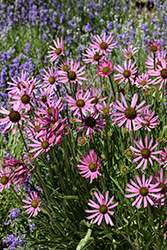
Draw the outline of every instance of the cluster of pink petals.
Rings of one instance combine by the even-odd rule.
[[[154,207],[158,207],[157,206],[159,202],[160,199],[161,201],[161,206],[165,205],[164,204],[165,194],[167,194],[167,187],[166,182],[167,184],[167,177],[164,182],[163,180],[163,168],[161,168],[160,171],[160,177],[158,176],[158,172],[157,170],[155,174],[157,181],[153,178],[152,177],[152,182],[153,182],[155,183],[153,184],[149,184],[152,185],[153,185],[157,183],[159,183],[159,187],[161,187],[161,191],[159,192],[160,198],[157,198],[155,202]],[[152,199],[154,199],[153,197]]]
[[[128,49],[124,49],[122,50],[123,54],[126,59],[131,59],[133,55],[137,52],[138,52],[138,49],[135,47],[134,49],[132,45],[128,45]]]
[[[3,169],[0,165],[0,192],[2,192],[4,188],[5,189],[9,189],[11,184],[12,184],[10,178],[10,176],[11,172],[9,167],[6,167],[3,171]],[[4,181],[6,182],[4,184],[2,180],[5,179]]]
[[[96,49],[91,49],[87,48],[86,52],[88,53],[86,54],[83,53],[84,56],[89,57],[89,59],[84,59],[82,60],[86,63],[91,63],[91,65],[96,64],[97,64],[102,61],[102,60],[106,58],[107,55],[103,55],[103,54],[102,50],[99,51],[98,49],[94,50]],[[97,55],[98,57],[100,58],[96,59]]]
[[[120,80],[119,83],[119,84],[125,80],[125,84],[126,83],[130,80],[133,85],[134,82],[135,74],[136,74],[138,69],[137,65],[134,69],[133,67],[135,66],[135,62],[132,63],[132,66],[131,64],[131,60],[130,58],[127,66],[127,61],[124,62],[124,69],[119,65],[114,67],[116,70],[120,72],[120,74],[115,74],[114,77],[114,81],[119,80]],[[129,71],[130,75],[129,77],[125,77],[124,74],[125,71]]]
[[[159,143],[158,142],[153,146],[152,147],[153,140],[154,138],[152,137],[148,146],[148,136],[146,133],[145,138],[145,146],[144,146],[142,141],[139,135],[138,139],[139,143],[135,140],[133,139],[134,142],[139,149],[137,149],[132,146],[130,146],[130,150],[131,149],[135,152],[134,154],[138,157],[133,160],[132,163],[134,163],[140,160],[142,160],[141,161],[136,168],[137,169],[141,167],[144,163],[143,170],[145,170],[149,161],[152,167],[153,165],[152,158],[158,162],[159,162],[159,159],[154,155],[157,154],[161,154],[162,150],[160,150],[153,152],[153,149],[157,147]]]
[[[163,167],[166,167],[167,166],[167,148],[164,147],[164,151],[161,151],[161,154],[163,157],[159,159],[159,163],[160,165],[166,164]],[[167,168],[166,168],[167,171]],[[166,151],[164,152],[164,151]]]
[[[153,207],[154,203],[150,197],[149,196],[153,197],[158,198],[160,197],[159,193],[161,190],[161,188],[157,188],[159,184],[159,183],[154,184],[156,185],[150,185],[150,184],[152,180],[152,176],[150,176],[149,180],[146,180],[145,182],[145,176],[143,173],[142,178],[142,183],[138,175],[136,175],[136,178],[139,185],[137,185],[134,181],[130,179],[130,181],[132,185],[128,184],[126,185],[129,187],[124,190],[130,192],[133,194],[129,194],[125,195],[126,198],[130,198],[136,196],[138,196],[134,202],[132,203],[132,207],[133,206],[137,203],[136,207],[139,209],[143,200],[144,200],[144,208],[147,207],[147,202],[149,202]],[[146,193],[143,195],[141,194],[143,190],[143,189],[147,189],[147,195]],[[154,193],[158,193],[159,194],[154,194]]]
[[[112,62],[110,59],[109,62],[108,62],[104,60],[103,61],[97,68],[98,70],[96,75],[100,75],[98,76],[108,78],[110,74],[111,74],[113,69]],[[107,68],[110,70],[105,73],[106,72],[104,72],[106,67]]]
[[[28,208],[25,212],[28,214],[30,214],[28,218],[30,218],[33,214],[33,217],[37,216],[38,212],[40,212],[40,208],[38,207],[41,205],[41,201],[40,203],[39,198],[36,192],[34,191],[33,195],[31,191],[29,191],[29,193],[31,197],[31,199],[29,196],[25,195],[25,197],[28,199],[26,200],[23,199],[22,201],[30,205],[23,206],[23,208]],[[37,206],[33,207],[33,202],[34,200],[36,204],[37,202]]]
[[[135,82],[133,83],[139,88],[141,88],[145,90],[145,89],[151,87],[148,85],[154,84],[156,80],[156,79],[153,80],[149,79],[149,74],[147,73],[142,73],[142,75],[140,75],[137,77]]]
[[[123,125],[126,121],[126,129],[127,127],[130,132],[131,130],[131,121],[133,125],[133,129],[135,130],[139,129],[136,126],[136,122],[139,121],[144,122],[140,117],[142,116],[141,112],[144,110],[149,108],[150,106],[149,104],[148,106],[141,108],[141,106],[147,101],[143,100],[135,109],[136,113],[136,117],[133,119],[128,119],[126,116],[126,110],[129,108],[133,108],[134,108],[136,104],[138,99],[138,95],[137,93],[132,97],[131,106],[129,107],[128,108],[128,106],[124,97],[122,93],[120,92],[121,97],[123,102],[125,106],[125,109],[123,106],[116,97],[116,100],[117,104],[113,103],[113,106],[119,110],[121,111],[121,113],[113,112],[112,115],[115,116],[119,116],[113,119],[112,118],[113,124],[119,123],[118,126],[119,127]]]
[[[161,53],[159,52],[157,53],[157,57],[155,59],[155,69],[157,69],[158,62],[160,65],[162,61],[165,60],[166,54],[166,50],[162,51]],[[145,67],[151,70],[154,70],[154,58],[153,58],[149,56],[148,56],[146,61],[145,62]]]
[[[97,154],[93,151],[95,150],[89,150],[89,155],[86,151],[86,155],[82,155],[81,159],[80,157],[80,162],[84,165],[77,165],[78,169],[82,171],[80,172],[79,172],[83,177],[88,178],[90,177],[90,183],[92,183],[93,179],[98,178],[98,175],[102,176],[101,175],[101,173],[99,171],[101,164],[102,159],[101,159],[97,161]],[[89,166],[91,163],[95,165],[96,165],[96,169],[95,171],[91,171],[89,167]]]
[[[50,62],[54,62],[56,60],[62,55],[64,55],[64,42],[62,37],[61,36],[61,41],[60,43],[59,38],[57,38],[57,42],[54,40],[53,40],[55,47],[54,47],[50,45],[49,48],[53,49],[52,50],[47,52],[51,55],[46,56],[49,58],[51,57]],[[57,54],[56,51],[58,48],[60,51],[61,52]]]
[[[150,41],[148,47],[149,51],[152,53],[156,53],[160,52],[161,46],[161,44],[154,40],[152,41]],[[155,52],[150,49],[154,46],[158,48],[157,49]]]
[[[151,129],[154,129],[157,124],[161,122],[156,120],[158,119],[158,115],[153,118],[153,117],[155,113],[155,112],[154,110],[151,114],[151,110],[146,109],[143,114],[144,116],[140,118],[144,120],[144,122],[139,121],[138,120],[136,124],[137,126],[137,130],[144,126],[145,126],[145,130],[151,131]]]
[[[99,191],[97,195],[97,192],[94,192],[94,194],[100,205],[96,204],[95,202],[90,199],[88,205],[96,209],[92,210],[84,210],[88,213],[95,213],[92,215],[87,217],[87,219],[91,219],[95,217],[97,218],[93,221],[93,223],[94,225],[97,221],[97,225],[100,226],[101,223],[104,216],[106,223],[106,224],[110,224],[111,226],[115,226],[114,225],[109,215],[109,214],[112,215],[114,214],[114,211],[111,211],[109,210],[115,207],[120,203],[118,202],[116,203],[110,206],[109,206],[113,200],[114,199],[114,195],[108,202],[109,192],[110,191],[106,191],[105,199],[104,197]],[[101,213],[100,210],[101,206],[106,207],[106,211],[105,213]]]
[[[52,67],[50,69],[48,66],[49,73],[44,69],[43,69],[45,73],[46,74],[42,74],[41,72],[41,74],[43,77],[44,82],[42,83],[46,83],[41,87],[45,88],[45,87],[49,89],[52,92],[54,89],[56,92],[57,88],[56,85],[58,85],[59,78],[58,75],[57,71],[54,71]],[[52,83],[49,82],[50,78],[53,78],[54,80],[54,82]]]

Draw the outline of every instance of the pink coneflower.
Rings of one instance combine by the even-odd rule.
[[[39,89],[40,93],[38,96],[38,99],[44,103],[48,102],[46,101],[50,99],[50,100],[54,99],[54,92],[47,88],[43,89],[41,88]]]
[[[57,107],[60,112],[63,108],[62,98],[60,97],[56,103],[55,105],[55,100],[52,98],[47,98],[47,101],[45,103],[41,101],[39,101],[41,105],[42,105],[44,109],[38,108],[37,106],[37,110],[39,110],[34,112],[37,114],[45,115],[49,117],[53,115],[54,111],[54,109],[55,111]]]
[[[103,104],[99,111],[100,111],[102,115],[112,115],[112,110],[113,102],[109,104],[106,104],[105,100],[104,102],[103,100]]]
[[[96,64],[97,64],[101,61],[106,58],[107,55],[103,55],[103,52],[101,51],[92,49],[92,50],[88,48],[87,48],[86,52],[88,53],[86,54],[83,53],[84,56],[89,57],[89,59],[84,59],[82,60],[86,63],[91,63],[91,65]]]
[[[159,163],[160,165],[166,164],[163,167],[166,167],[167,166],[167,148],[164,147],[164,151],[161,151],[161,154],[163,157],[159,159]],[[167,171],[167,168],[166,168]],[[164,151],[166,151],[164,152]]]
[[[134,65],[135,67],[135,61],[131,66],[131,59],[129,59],[128,66],[126,60],[124,63],[124,68],[126,69],[123,69],[120,65],[116,66],[115,65],[115,69],[121,73],[122,74],[115,74],[114,77],[114,81],[120,80],[119,81],[118,85],[119,84],[125,80],[125,84],[126,83],[130,80],[133,85],[134,81],[135,75],[138,69],[137,65],[133,70]]]
[[[27,138],[31,138],[33,136],[36,138],[40,137],[38,136],[41,135],[41,123],[36,121],[36,120],[31,121],[33,122],[27,121],[28,125],[29,126],[24,125],[24,131],[22,131],[24,135],[25,133],[26,135]]]
[[[144,208],[147,207],[147,201],[153,206],[154,203],[149,196],[150,196],[154,197],[159,198],[159,194],[153,194],[155,193],[153,192],[158,192],[159,193],[161,190],[161,188],[155,188],[160,184],[158,183],[156,184],[151,186],[150,183],[152,180],[152,176],[147,180],[145,182],[145,176],[143,173],[142,178],[142,184],[138,175],[136,175],[137,183],[138,181],[139,186],[132,180],[130,178],[130,181],[132,185],[128,184],[126,185],[130,188],[126,188],[125,191],[128,191],[133,193],[134,194],[129,194],[125,195],[126,198],[130,198],[136,196],[138,196],[134,202],[132,204],[133,207],[137,202],[137,206],[135,206],[139,209],[141,204],[144,198]],[[136,187],[133,187],[134,186]]]
[[[28,152],[31,153],[37,151],[38,151],[33,157],[34,159],[38,156],[49,151],[51,147],[52,146],[60,143],[62,139],[60,134],[56,138],[56,142],[55,140],[54,142],[55,138],[50,138],[46,135],[45,135],[42,137],[38,138],[38,140],[33,139],[33,138],[34,137],[30,138],[33,143],[34,141],[34,144],[29,144],[27,145],[34,148]]]
[[[143,88],[141,89],[149,88],[149,85],[154,84],[155,80],[155,79],[153,80],[149,79],[149,77],[148,73],[142,73],[142,75],[139,75],[136,79],[134,83],[138,88]]]
[[[31,197],[31,199],[29,196],[25,195],[25,197],[28,199],[26,200],[23,199],[22,201],[30,205],[23,206],[23,208],[28,208],[25,212],[28,214],[30,214],[28,218],[29,218],[33,215],[34,217],[37,216],[38,212],[40,212],[40,208],[38,207],[41,205],[41,201],[40,203],[39,198],[36,192],[34,190],[33,195],[31,191],[29,191],[29,193]]]
[[[160,53],[159,51],[157,54],[157,58],[155,58],[155,69],[158,69],[158,65],[161,66],[162,66],[162,65],[161,61],[165,60],[166,54],[166,50],[165,50]],[[149,59],[145,61],[145,67],[151,70],[154,70],[154,58],[151,58],[150,56],[146,57]]]
[[[82,110],[82,114],[87,115],[87,111],[90,111],[94,105],[92,103],[91,105],[91,100],[89,98],[91,93],[90,93],[89,89],[84,93],[85,92],[81,89],[78,89],[76,95],[76,100],[75,100],[67,94],[66,95],[66,99],[65,99],[71,107],[70,106],[70,110],[75,111],[73,114],[74,116],[78,114],[78,111]]]
[[[136,144],[139,149],[137,149],[132,146],[129,147],[135,152],[134,154],[138,156],[138,157],[133,160],[132,163],[139,161],[141,159],[142,159],[141,161],[136,168],[136,169],[140,168],[144,163],[143,170],[145,170],[146,169],[148,161],[148,159],[151,164],[152,167],[153,165],[153,163],[151,158],[155,159],[158,163],[159,161],[159,159],[153,155],[157,154],[161,154],[162,151],[161,150],[153,152],[151,151],[156,147],[157,147],[159,143],[157,142],[151,149],[151,146],[153,142],[153,136],[151,139],[148,146],[148,136],[146,133],[145,138],[145,146],[144,146],[140,137],[138,137],[139,144],[136,140],[133,139],[134,143]]]
[[[151,110],[147,110],[149,109],[145,110],[144,111],[144,115],[143,117],[139,117],[144,120],[144,123],[140,121],[137,121],[136,124],[138,129],[139,129],[144,126],[145,128],[145,130],[151,131],[151,129],[154,129],[157,124],[161,122],[159,121],[157,121],[158,118],[158,114],[157,116],[153,118],[153,117],[155,113],[155,111],[152,112],[152,114],[151,114]]]
[[[123,54],[126,59],[131,59],[136,52],[138,52],[138,49],[135,47],[134,49],[132,45],[128,45],[128,49],[122,49]]]
[[[57,71],[54,71],[52,67],[50,69],[48,66],[49,73],[44,69],[43,69],[45,73],[46,74],[42,74],[41,72],[41,74],[43,77],[44,83],[47,83],[43,85],[42,88],[48,87],[47,88],[52,92],[54,89],[56,92],[57,88],[58,82],[59,79]]]
[[[103,107],[102,106],[99,102],[106,100],[108,97],[106,97],[99,99],[102,93],[102,89],[99,90],[99,93],[98,93],[96,84],[94,88],[92,84],[91,83],[92,90],[92,92],[90,88],[87,89],[89,89],[91,94],[90,99],[92,100],[91,103],[92,104],[93,104],[95,108],[99,111],[101,111],[99,110]]]
[[[165,86],[167,82],[167,62],[166,60],[162,60],[161,62],[161,66],[159,65],[157,65],[158,69],[156,71],[152,70],[150,70],[149,69],[148,74],[152,76],[157,76],[156,80],[158,80],[153,83],[156,84],[157,84],[161,82],[159,89],[159,92],[162,88],[164,84]]]
[[[94,42],[91,38],[91,42],[92,40],[93,44],[90,44],[91,47],[99,50],[100,51],[101,51],[105,54],[107,52],[111,52],[112,50],[118,42],[119,41],[117,41],[112,44],[110,44],[112,41],[114,37],[114,35],[113,37],[111,32],[107,39],[106,38],[106,32],[104,32],[103,37],[103,39],[100,38],[99,35],[95,36],[94,37],[97,42]]]
[[[97,224],[99,227],[102,221],[103,217],[104,216],[106,223],[106,224],[110,224],[111,226],[115,226],[114,225],[109,215],[109,214],[113,215],[114,213],[114,211],[109,211],[109,209],[111,209],[115,207],[120,203],[118,202],[116,203],[110,206],[109,206],[113,200],[114,199],[114,195],[108,202],[109,192],[110,191],[106,191],[106,195],[104,199],[104,196],[99,192],[99,196],[95,191],[94,194],[100,204],[101,205],[96,204],[95,202],[90,199],[88,205],[96,209],[92,210],[85,210],[85,212],[90,213],[95,213],[92,215],[87,217],[87,219],[91,219],[95,217],[97,218],[93,221],[93,225],[94,224],[97,222],[98,222]]]
[[[108,62],[104,60],[98,67],[96,67],[98,70],[96,75],[100,75],[98,76],[108,78],[110,74],[111,74],[113,69],[112,62],[110,59],[109,62]]]
[[[164,197],[165,199],[164,195],[167,194],[167,187],[166,182],[167,184],[167,177],[166,179],[163,183],[163,168],[161,168],[160,171],[160,179],[158,175],[158,171],[155,172],[157,173],[155,173],[157,181],[153,178],[152,177],[152,182],[153,180],[154,184],[150,184],[150,186],[151,186],[157,183],[159,184],[158,187],[159,188],[161,188],[161,191],[159,192],[160,198],[157,198],[155,202],[154,207],[157,207],[158,204],[160,199],[161,199],[161,206],[165,205],[164,204]],[[153,197],[152,199],[154,199]]]
[[[154,41],[150,41],[148,45],[148,48],[150,52],[154,54],[154,53],[158,53],[160,51],[161,47],[161,45],[157,42],[153,40]]]
[[[1,106],[0,113],[2,114],[9,115],[5,118],[0,119],[0,125],[4,125],[4,124],[8,123],[5,127],[1,132],[2,134],[6,132],[7,133],[11,131],[14,126],[16,126],[14,130],[13,129],[13,134],[15,134],[18,127],[18,122],[20,126],[21,124],[21,120],[23,120],[24,121],[26,117],[25,115],[23,116],[20,112],[21,108],[19,108],[15,106],[14,106],[12,111],[9,111],[2,107]]]
[[[131,121],[133,125],[133,130],[137,130],[138,128],[135,127],[136,123],[138,120],[142,122],[141,118],[140,117],[142,116],[141,111],[142,111],[149,108],[147,107],[150,107],[150,105],[147,106],[142,108],[141,107],[145,102],[145,100],[144,100],[135,108],[134,108],[136,104],[138,99],[138,95],[137,93],[135,94],[134,95],[131,102],[131,106],[129,107],[128,107],[124,97],[122,93],[120,92],[121,97],[123,102],[125,106],[125,109],[123,106],[118,100],[116,97],[116,99],[117,105],[113,103],[113,106],[119,110],[123,112],[124,113],[118,113],[112,112],[113,116],[118,116],[111,121],[115,122],[112,124],[119,123],[118,126],[118,127],[122,126],[125,122],[126,120],[126,129],[127,127],[130,132],[131,130]]]
[[[47,52],[51,55],[46,56],[49,57],[47,58],[52,57],[50,60],[50,62],[52,62],[56,60],[62,55],[64,55],[64,42],[62,36],[61,39],[61,43],[59,42],[59,38],[57,38],[57,42],[54,40],[53,40],[55,47],[54,47],[50,45],[49,48],[53,49],[50,51]]]
[[[59,81],[62,83],[71,82],[76,84],[76,82],[80,84],[81,86],[82,84],[83,83],[79,80],[88,80],[88,79],[84,77],[80,77],[86,72],[82,70],[84,70],[85,69],[86,65],[85,65],[78,70],[80,64],[80,60],[78,63],[76,60],[73,66],[73,57],[71,60],[71,66],[69,71],[68,72],[66,71],[59,71],[58,73],[63,76],[59,78]],[[68,84],[68,87],[70,87],[70,84]]]
[[[92,183],[93,179],[97,179],[99,174],[101,177],[101,173],[99,171],[101,164],[102,159],[101,159],[97,161],[97,154],[93,151],[95,150],[89,150],[89,155],[86,151],[86,155],[82,155],[81,159],[80,157],[80,162],[84,165],[77,165],[78,169],[82,171],[80,172],[79,173],[83,176],[81,177],[89,178],[90,176],[90,183]]]
[[[58,65],[58,69],[61,71],[65,71],[65,72],[70,68],[70,64],[69,59],[68,57],[67,60],[63,60],[62,63]]]
[[[20,85],[22,85],[24,88],[25,83],[26,83],[26,87],[28,83],[27,82],[28,82],[30,77],[27,77],[27,72],[22,70],[21,73],[21,77],[17,76],[17,80],[15,80],[15,79],[11,77],[11,78],[13,82],[6,82],[9,84],[13,86],[14,87],[10,87],[6,89],[9,90],[8,95],[10,97],[11,97],[16,94],[17,94],[18,90],[20,89]]]
[[[8,187],[8,190],[11,184],[10,176],[11,172],[9,168],[7,166],[4,171],[2,167],[0,167],[0,191],[1,193],[3,189],[7,189]]]
[[[97,120],[98,116],[99,118],[99,113],[96,115],[95,115],[97,111],[96,109],[94,112],[89,115],[87,115],[87,116],[83,118],[83,125],[80,126],[76,129],[78,130],[82,130],[80,129],[85,128],[83,132],[83,136],[87,136],[89,135],[91,140],[92,134],[93,134],[95,129],[101,133],[103,136],[103,132],[97,127],[101,127],[104,128],[105,126],[105,121],[106,121],[105,119]],[[73,119],[73,120],[78,122],[82,122],[82,119],[75,118],[77,119]]]
[[[12,98],[16,100],[14,101],[10,101],[9,104],[13,104],[15,106],[17,105],[20,109],[24,109],[26,113],[27,112],[34,106],[33,88],[33,82],[32,82],[29,88],[23,88],[21,84],[20,86],[20,90],[16,93],[18,94],[13,95],[13,97]]]

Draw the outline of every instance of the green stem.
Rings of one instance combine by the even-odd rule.
[[[116,95],[112,81],[111,76],[109,74],[109,79],[112,89],[115,99],[116,99]]]
[[[129,86],[131,98],[132,98],[132,88],[130,80],[129,81]]]
[[[29,152],[28,149],[27,145],[23,136],[23,134],[20,128],[20,124],[18,122],[18,126],[20,133],[22,139],[27,152]]]

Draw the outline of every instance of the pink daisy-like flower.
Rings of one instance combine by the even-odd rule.
[[[14,106],[12,111],[9,111],[2,107],[1,106],[0,113],[2,114],[9,115],[5,118],[0,119],[0,125],[4,125],[4,124],[8,123],[5,127],[1,132],[2,134],[6,132],[7,133],[11,131],[14,126],[16,126],[14,130],[13,129],[13,134],[15,134],[18,127],[18,122],[21,127],[21,120],[25,121],[24,120],[28,117],[24,115],[24,117],[20,112],[21,108],[19,108],[15,106]]]
[[[113,102],[109,104],[106,104],[105,100],[104,102],[103,100],[103,105],[100,109],[99,111],[100,111],[102,115],[112,115],[112,110]]]
[[[137,128],[137,130],[144,126],[145,126],[145,130],[151,131],[151,129],[154,129],[157,124],[161,122],[156,120],[158,119],[158,114],[157,116],[153,118],[153,117],[155,113],[155,111],[152,112],[152,114],[151,114],[151,110],[146,109],[145,111],[144,109],[144,114],[143,118],[142,115],[140,118],[144,120],[144,123],[140,121],[138,121],[136,122]]]
[[[152,152],[154,148],[158,146],[159,143],[157,142],[152,148],[151,146],[153,142],[153,136],[151,139],[148,146],[148,136],[146,133],[145,138],[145,146],[144,146],[140,137],[138,137],[139,144],[136,140],[133,139],[134,143],[136,144],[139,149],[137,149],[132,146],[130,146],[130,150],[131,149],[135,152],[134,154],[138,157],[133,160],[132,163],[139,161],[141,159],[142,159],[141,161],[136,168],[136,169],[140,168],[144,163],[143,170],[145,170],[146,169],[148,161],[148,159],[151,164],[152,167],[153,165],[152,158],[158,162],[159,162],[159,159],[153,155],[157,154],[161,154],[162,151],[161,150],[153,152]]]
[[[149,79],[149,74],[147,73],[141,73],[143,74],[137,77],[135,82],[133,83],[139,88],[143,88],[145,91],[145,88],[149,88],[149,85],[154,84],[155,80],[155,79],[153,80]]]
[[[78,114],[78,111],[82,110],[82,114],[87,115],[87,111],[90,111],[91,109],[94,105],[90,103],[93,102],[89,99],[91,92],[90,94],[89,88],[85,93],[82,89],[78,89],[76,95],[76,100],[75,100],[67,94],[66,93],[66,98],[65,100],[69,103],[67,104],[73,107],[70,107],[70,110],[75,111],[73,114],[74,116]],[[82,94],[84,93],[84,95]]]
[[[41,123],[36,121],[36,120],[31,121],[33,122],[27,121],[28,125],[29,126],[24,125],[24,130],[22,131],[24,135],[25,133],[26,135],[27,138],[31,138],[32,136],[36,138],[40,137],[38,136],[41,135]]]
[[[48,99],[49,100],[55,99],[54,98],[54,92],[47,88],[43,89],[41,88],[39,89],[40,93],[38,97],[39,100],[40,98],[40,102],[46,103]]]
[[[152,182],[154,182],[154,184],[150,184],[150,186],[151,186],[157,183],[159,184],[158,187],[158,188],[162,188],[161,189],[160,193],[159,191],[160,197],[161,198],[157,198],[155,202],[154,207],[157,207],[158,204],[160,199],[161,199],[161,206],[165,205],[164,204],[164,200],[165,196],[163,195],[167,194],[167,187],[166,182],[167,184],[167,177],[166,179],[163,183],[163,168],[161,168],[160,171],[160,177],[159,179],[158,172],[157,170],[156,173],[155,173],[157,181],[153,178],[152,177]],[[154,199],[153,197],[152,199]]]
[[[95,129],[101,133],[103,136],[103,132],[97,127],[101,127],[103,128],[105,127],[105,123],[106,119],[97,120],[97,119],[99,115],[99,113],[96,115],[95,115],[97,111],[96,109],[94,112],[89,115],[88,115],[85,117],[83,117],[83,125],[80,126],[76,129],[78,130],[82,130],[80,129],[85,128],[83,132],[83,136],[87,136],[89,135],[91,140],[92,134],[93,134]],[[75,118],[77,119],[73,119],[73,120],[78,122],[82,122],[82,119]]]
[[[131,63],[131,59],[129,59],[128,66],[126,60],[124,63],[124,68],[126,69],[123,69],[120,65],[116,66],[115,67],[116,70],[120,72],[120,74],[115,74],[114,77],[114,81],[119,80],[119,81],[118,85],[119,84],[125,80],[125,84],[126,83],[130,80],[133,85],[134,81],[135,75],[138,69],[137,65],[133,70],[134,65],[135,67],[135,62],[133,62],[132,66]]]
[[[84,56],[89,57],[89,59],[84,59],[82,60],[86,63],[91,63],[91,65],[96,64],[97,64],[101,61],[106,58],[107,54],[105,55],[104,56],[102,51],[92,49],[92,50],[88,48],[87,48],[86,52],[88,53],[86,54],[83,53]]]
[[[41,201],[40,203],[39,198],[36,192],[34,190],[33,195],[31,191],[29,191],[29,193],[31,197],[31,199],[29,196],[25,195],[25,197],[28,199],[26,200],[23,199],[22,201],[30,205],[23,206],[23,208],[28,208],[25,212],[28,214],[30,214],[28,218],[29,218],[33,215],[34,217],[37,216],[38,212],[40,212],[40,208],[39,208],[41,204]]]
[[[164,147],[164,151],[161,151],[161,154],[163,157],[159,159],[159,163],[160,165],[166,164],[163,167],[166,167],[167,166],[167,148]],[[167,168],[166,168],[167,171]],[[166,151],[164,152],[164,151]]]
[[[159,52],[157,53],[157,57],[155,59],[155,69],[158,69],[158,65],[161,66],[162,66],[162,65],[161,61],[165,60],[166,54],[166,50],[162,51],[161,53]],[[154,70],[154,58],[151,58],[150,56],[146,57],[149,59],[145,61],[145,67],[151,70]]]
[[[54,47],[50,45],[49,48],[53,49],[50,51],[47,52],[51,55],[46,56],[49,57],[47,58],[52,57],[50,60],[50,62],[52,62],[56,60],[62,55],[64,55],[64,42],[62,37],[61,36],[61,41],[60,43],[59,38],[57,38],[57,42],[54,40],[53,40],[55,47]]]
[[[69,59],[68,57],[67,60],[63,60],[62,63],[58,65],[58,69],[61,71],[65,71],[65,72],[70,68],[70,64]]]
[[[45,136],[38,138],[38,140],[36,140],[32,138],[30,138],[33,143],[34,141],[34,144],[28,144],[28,146],[33,147],[34,147],[33,149],[28,152],[31,153],[37,151],[38,151],[33,157],[34,159],[38,156],[49,151],[51,146],[58,144],[62,141],[61,135],[58,135],[56,138],[56,142],[55,140],[54,142],[55,138],[49,138],[47,135],[43,135]]]
[[[125,122],[126,120],[126,129],[127,127],[130,132],[131,130],[131,121],[133,125],[133,130],[137,130],[138,128],[135,127],[136,123],[138,120],[142,122],[144,122],[140,117],[142,116],[141,111],[142,111],[149,108],[150,106],[149,104],[148,106],[141,108],[141,107],[145,102],[145,100],[144,100],[135,108],[134,108],[136,104],[138,99],[138,95],[137,93],[135,94],[134,95],[131,102],[131,106],[129,107],[128,107],[124,97],[122,93],[120,92],[121,97],[123,102],[125,106],[125,109],[123,106],[118,100],[116,97],[116,100],[117,104],[113,103],[113,106],[119,110],[123,112],[124,113],[119,113],[113,112],[112,115],[114,116],[118,116],[111,121],[115,122],[113,124],[119,123],[118,126],[118,127],[122,126]]]
[[[150,41],[148,45],[148,48],[150,52],[154,54],[154,53],[158,53],[160,51],[161,47],[161,45],[157,42],[153,40],[154,41]]]
[[[22,70],[21,73],[21,77],[17,76],[17,80],[15,80],[15,79],[11,77],[11,78],[13,82],[7,82],[8,84],[13,86],[14,87],[10,87],[6,89],[9,90],[8,95],[9,97],[13,97],[13,95],[17,94],[18,90],[20,89],[20,85],[22,85],[24,88],[25,83],[26,83],[26,87],[28,83],[27,83],[30,79],[29,78],[31,77],[27,77],[27,72]]]
[[[77,165],[78,169],[82,171],[80,172],[79,173],[83,176],[81,177],[89,178],[90,176],[90,183],[92,183],[93,179],[98,178],[98,175],[102,176],[101,175],[101,173],[99,171],[101,164],[102,159],[101,159],[97,161],[97,154],[93,151],[95,150],[89,150],[89,155],[86,151],[86,155],[82,155],[81,159],[80,157],[80,162],[84,165]]]
[[[44,83],[47,83],[41,87],[43,88],[47,87],[51,92],[54,90],[56,91],[57,90],[58,80],[59,80],[58,73],[55,71],[54,71],[52,67],[50,69],[48,66],[49,73],[44,69],[43,69],[45,73],[46,74],[42,74],[41,72],[41,74],[43,77]]]
[[[99,110],[103,107],[102,106],[99,102],[106,100],[108,97],[106,97],[99,99],[102,93],[102,89],[101,88],[98,94],[97,88],[96,84],[94,88],[92,84],[91,83],[92,88],[92,92],[90,88],[87,89],[89,89],[91,94],[90,99],[92,100],[91,103],[92,104],[93,104],[95,108],[99,111],[101,111]]]
[[[94,42],[92,38],[91,41],[94,43],[89,45],[92,46],[90,47],[100,50],[98,51],[102,51],[105,55],[106,52],[111,52],[112,50],[118,42],[119,41],[113,42],[115,43],[110,44],[112,41],[114,37],[114,35],[113,37],[111,32],[107,39],[106,38],[106,32],[104,32],[103,37],[103,39],[100,38],[99,35],[95,36],[94,37],[97,42]]]
[[[161,191],[161,188],[155,188],[158,187],[159,183],[158,183],[154,185],[150,185],[150,183],[152,180],[152,176],[147,180],[145,182],[145,176],[143,173],[142,178],[142,184],[138,175],[136,175],[137,183],[138,181],[139,186],[132,180],[130,178],[130,181],[132,185],[128,184],[126,185],[130,188],[126,188],[125,191],[128,191],[134,194],[129,194],[125,195],[126,198],[130,198],[136,196],[138,196],[134,202],[132,203],[132,207],[133,206],[137,203],[136,207],[139,209],[144,198],[144,208],[147,207],[147,201],[149,202],[152,207],[154,203],[152,200],[149,196],[155,197],[158,198],[161,196],[158,194],[153,194],[155,193],[153,192],[158,193]]]
[[[109,62],[108,62],[104,60],[98,67],[96,67],[98,70],[96,75],[100,75],[98,76],[108,78],[110,74],[111,74],[113,69],[112,62],[110,59]]]
[[[64,108],[63,107],[62,98],[60,97],[56,103],[55,105],[55,100],[52,98],[47,98],[47,101],[45,103],[39,100],[40,104],[45,108],[43,109],[37,107],[37,110],[39,110],[34,112],[37,114],[45,115],[49,117],[53,115],[54,109],[55,111],[57,107],[59,112],[60,111]]]
[[[156,80],[158,80],[153,83],[156,84],[160,83],[159,92],[162,88],[164,84],[165,86],[167,82],[167,62],[166,60],[162,60],[161,62],[161,66],[159,65],[157,65],[158,69],[156,71],[152,70],[149,70],[148,73],[150,76],[157,76]]]
[[[84,70],[85,69],[86,65],[85,65],[78,70],[80,64],[80,60],[79,62],[75,61],[75,64],[72,57],[71,62],[71,66],[69,71],[68,72],[66,71],[58,71],[59,74],[63,76],[59,78],[59,81],[62,83],[70,82],[74,83],[78,82],[81,86],[82,84],[83,83],[79,80],[88,80],[88,79],[84,77],[80,77],[86,72],[82,70]],[[68,84],[68,87],[70,87],[70,84]],[[74,66],[73,64],[74,62]]]
[[[11,184],[10,176],[11,172],[9,168],[7,166],[4,171],[2,167],[0,167],[0,191],[1,193],[3,189],[7,189],[8,187],[8,190]]]
[[[108,202],[109,192],[110,191],[106,191],[105,199],[104,196],[99,192],[99,196],[95,191],[94,194],[100,204],[101,205],[96,204],[95,202],[90,199],[88,205],[96,209],[92,210],[85,210],[85,212],[90,213],[95,213],[92,215],[87,217],[87,219],[91,219],[95,217],[97,218],[93,221],[93,225],[94,224],[97,222],[98,222],[97,224],[99,227],[102,221],[103,217],[104,216],[106,223],[106,224],[110,224],[111,226],[115,226],[114,225],[109,215],[109,214],[112,215],[114,214],[114,211],[110,211],[109,209],[111,209],[115,207],[120,203],[118,202],[116,203],[110,206],[109,206],[113,200],[114,199],[114,195]]]
[[[128,45],[128,49],[124,49],[122,50],[123,54],[126,59],[132,59],[133,55],[137,52],[138,52],[138,49],[135,47],[134,49],[132,45]]]

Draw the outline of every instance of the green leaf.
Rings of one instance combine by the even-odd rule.
[[[115,180],[114,179],[111,175],[110,177],[111,179],[116,185],[119,189],[124,196],[124,192],[117,181]]]
[[[92,232],[93,231],[89,228],[85,237],[82,239],[81,240],[78,245],[76,249],[76,250],[80,250],[84,249],[85,245],[87,244],[90,239],[93,240],[95,239],[92,237],[90,237]]]

